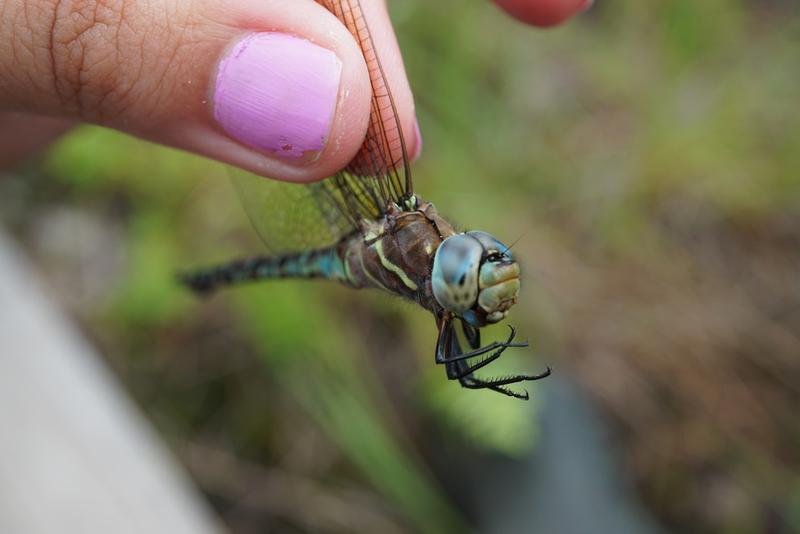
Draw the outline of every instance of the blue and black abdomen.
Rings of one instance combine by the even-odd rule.
[[[264,279],[277,278],[320,278],[341,281],[346,281],[343,263],[339,251],[339,246],[293,254],[278,256],[264,256],[235,261],[218,267],[187,274],[180,276],[180,281],[193,290],[199,292],[208,292],[223,286]]]

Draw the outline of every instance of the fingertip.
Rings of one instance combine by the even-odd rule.
[[[540,27],[551,27],[562,23],[568,19],[590,8],[595,0],[495,0],[495,3],[513,17],[525,23]]]
[[[224,12],[225,24],[239,26],[245,24],[251,29],[233,33],[227,44],[221,48],[217,65],[210,78],[206,120],[184,123],[157,133],[166,142],[211,157],[268,178],[303,183],[319,180],[332,175],[347,165],[361,146],[369,119],[371,92],[369,76],[361,50],[345,27],[329,12],[315,2],[298,2],[277,12],[264,8],[280,4],[276,2],[256,5],[245,2],[236,10]]]

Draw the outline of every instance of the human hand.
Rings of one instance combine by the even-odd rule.
[[[50,141],[80,121],[114,128],[150,141],[191,151],[277,179],[302,182],[324,178],[344,167],[360,147],[368,121],[371,87],[359,45],[333,15],[311,0],[137,0],[104,1],[0,0],[0,115],[0,168]],[[383,0],[360,0],[391,89],[410,156],[414,157],[422,150],[412,95]],[[495,0],[506,12],[527,23],[542,26],[554,25],[589,7],[593,0]]]

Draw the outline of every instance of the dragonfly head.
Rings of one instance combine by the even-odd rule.
[[[473,326],[480,327],[501,321],[507,314],[508,309],[516,302],[520,287],[520,269],[509,249],[490,234],[478,231],[472,231],[447,237],[435,252],[431,279],[434,296],[441,306],[459,316]]]

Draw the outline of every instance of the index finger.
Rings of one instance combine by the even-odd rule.
[[[537,26],[545,27],[556,25],[581,12],[585,11],[593,4],[593,0],[495,0],[495,3],[511,15],[523,22]]]

